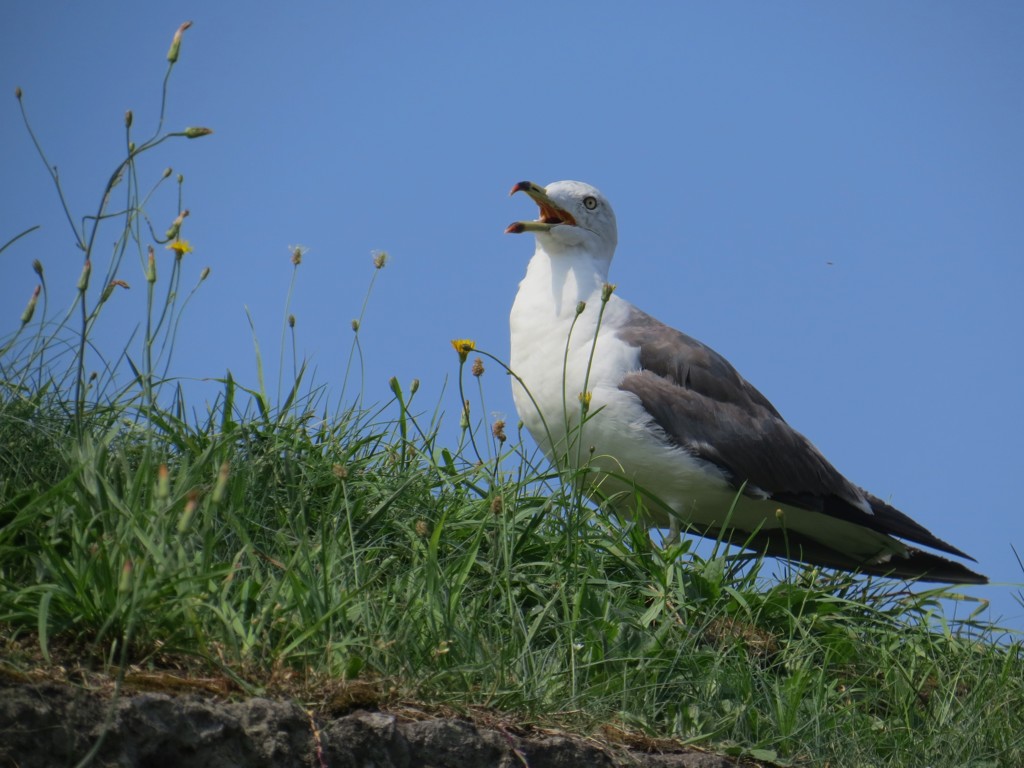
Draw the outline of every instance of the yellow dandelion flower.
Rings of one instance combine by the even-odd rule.
[[[468,339],[455,339],[450,342],[459,355],[460,363],[465,363],[469,353],[475,350],[475,341]]]
[[[188,240],[175,240],[167,245],[166,248],[175,252],[175,253],[179,258],[185,254],[193,252],[193,249]]]

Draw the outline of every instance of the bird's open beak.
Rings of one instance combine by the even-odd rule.
[[[536,202],[540,209],[540,215],[538,219],[533,221],[515,221],[506,228],[505,233],[545,232],[560,224],[576,225],[574,217],[567,211],[559,207],[550,200],[544,187],[529,181],[521,181],[514,185],[509,194],[513,196],[516,192],[523,191]]]

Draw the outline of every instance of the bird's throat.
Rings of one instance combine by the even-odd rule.
[[[523,284],[531,286],[531,294],[544,297],[545,303],[550,302],[550,309],[556,318],[565,318],[577,313],[580,302],[589,303],[599,300],[602,288],[607,280],[608,264],[585,251],[576,249],[566,249],[553,256],[539,246],[530,263]]]

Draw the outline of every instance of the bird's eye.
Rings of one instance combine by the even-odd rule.
[[[593,210],[597,207],[598,203],[597,199],[593,196],[588,196],[583,199],[583,203],[586,209]]]

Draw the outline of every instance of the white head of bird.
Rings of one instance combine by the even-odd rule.
[[[594,258],[610,262],[617,243],[617,229],[615,216],[611,206],[598,189],[583,182],[567,180],[555,182],[545,187],[529,182],[518,182],[509,193],[524,192],[541,208],[538,220],[515,222],[505,230],[510,233],[533,232],[537,237],[538,247],[553,257],[584,251]]]

